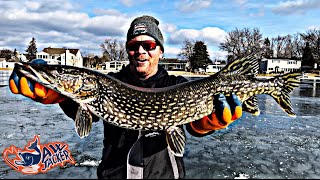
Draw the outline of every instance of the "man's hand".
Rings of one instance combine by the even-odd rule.
[[[47,88],[40,84],[29,79],[14,69],[9,79],[9,86],[12,93],[17,94],[21,94],[38,102],[45,104],[52,104],[59,103],[65,100],[65,97],[61,95],[53,90]],[[45,60],[41,60],[37,59],[37,60],[30,62],[33,63],[42,64],[46,64]]]
[[[206,116],[199,120],[190,123],[190,126],[197,134],[204,135],[215,130],[219,130],[225,128],[237,119],[241,117],[242,115],[242,104],[238,97],[234,94],[230,94],[232,95],[226,97],[222,94],[218,94],[220,95],[215,96],[214,105],[215,103],[215,112],[207,116]]]

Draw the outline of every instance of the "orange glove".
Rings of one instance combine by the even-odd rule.
[[[47,88],[40,84],[29,79],[14,69],[9,79],[9,86],[12,93],[17,94],[21,94],[38,102],[45,104],[50,104],[59,103],[65,100],[65,96],[61,95],[53,90]],[[45,64],[47,63],[43,60],[41,59],[36,59],[30,63]]]
[[[214,131],[215,130],[219,130],[225,128],[237,119],[241,117],[242,115],[242,104],[238,97],[234,94],[232,94],[226,98],[223,94],[218,94],[220,95],[215,96],[215,112],[209,115],[204,117],[198,121],[194,121],[189,124],[192,130],[198,134],[200,135],[204,135]]]

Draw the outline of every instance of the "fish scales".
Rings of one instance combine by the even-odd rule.
[[[221,93],[234,93],[239,95],[242,102],[246,96],[241,96],[241,94],[250,92],[254,94],[261,93],[260,89],[264,89],[264,84],[257,82],[253,83],[233,76],[226,80],[219,85],[212,83],[212,79],[216,78],[209,79],[204,79],[191,84],[188,83],[171,90],[157,92],[145,92],[132,89],[122,84],[106,78],[100,81],[99,87],[102,91],[96,100],[87,104],[93,106],[97,104],[102,104],[103,109],[95,110],[98,116],[103,117],[103,114],[109,114],[114,115],[111,117],[118,117],[118,121],[113,121],[109,115],[106,121],[121,127],[125,123],[135,120],[132,124],[132,129],[155,130],[163,130],[171,126],[175,126],[187,123],[203,117],[214,111],[214,95]],[[243,92],[240,91],[240,85],[251,86],[251,91]],[[162,126],[159,122],[162,122],[168,126]],[[128,116],[124,116],[122,112],[125,112]],[[145,116],[138,116],[141,114],[148,114]],[[119,106],[118,102],[119,102],[124,106]],[[110,92],[106,94],[103,92],[105,91]]]
[[[184,86],[170,91],[156,92],[146,92],[136,91],[123,85],[124,84],[108,82],[111,79],[103,79],[99,85],[100,90],[110,92],[105,96],[98,96],[95,101],[88,103],[90,105],[95,106],[95,104],[104,104],[100,107],[111,107],[95,110],[98,115],[103,117],[103,114],[111,114],[115,117],[118,117],[119,121],[115,121],[111,120],[109,115],[107,121],[121,127],[124,122],[132,121],[132,118],[138,120],[133,122],[132,127],[135,128],[149,130],[162,130],[170,126],[184,124],[193,120],[195,115],[191,114],[199,111],[197,110],[191,113],[185,110],[192,109],[201,109],[200,113],[197,114],[196,118],[199,118],[203,115],[213,110],[213,96],[208,96],[208,92],[212,87],[204,85],[204,82],[199,82],[199,85],[195,84],[191,86]],[[125,106],[119,106],[114,100],[116,95],[118,101]],[[198,97],[190,96],[190,91],[198,95]],[[130,116],[124,116],[118,112],[125,112]],[[142,117],[138,114],[144,114],[145,112],[147,116]],[[163,124],[168,124],[166,127],[160,124],[159,121]],[[200,88],[204,86],[208,89]],[[161,108],[161,112],[157,110]],[[186,121],[182,121],[182,119],[186,119]],[[151,126],[151,129],[147,128]]]
[[[156,131],[163,130],[166,132],[167,141],[169,149],[177,156],[182,156],[184,151],[185,141],[185,136],[183,131],[179,126],[199,119],[214,112],[215,112],[214,102],[215,95],[222,94],[229,96],[233,93],[237,95],[242,103],[243,112],[248,112],[254,115],[259,115],[260,112],[256,95],[261,94],[267,94],[271,96],[289,116],[295,116],[289,98],[289,94],[295,87],[299,86],[301,73],[291,73],[275,77],[265,80],[260,80],[256,78],[259,69],[258,62],[254,57],[247,57],[233,61],[226,65],[222,70],[215,74],[205,78],[168,87],[162,88],[143,88],[130,85],[122,82],[112,77],[93,70],[71,66],[53,65],[38,65],[27,63],[16,63],[15,69],[29,78],[73,100],[79,104],[78,112],[75,121],[75,127],[76,131],[81,138],[87,136],[91,129],[92,113],[109,123],[124,128],[136,130]]]

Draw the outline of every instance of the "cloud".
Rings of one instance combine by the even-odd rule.
[[[132,0],[120,0],[120,2],[124,5],[128,7],[131,7],[134,3],[134,1]]]
[[[217,60],[224,60],[228,58],[226,58],[228,54],[228,52],[226,51],[221,51],[215,50],[208,48],[208,52],[212,61]]]
[[[246,4],[247,2],[247,0],[234,0],[235,3],[241,6]]]
[[[143,4],[149,1],[150,0],[120,0],[120,3],[127,7],[131,7],[137,5],[135,6]]]
[[[189,39],[187,40],[196,41],[203,41],[207,46],[208,52],[212,60],[217,59],[226,59],[226,57],[227,53],[222,51],[217,50],[220,43],[224,41],[227,34],[225,31],[219,28],[215,27],[207,27],[199,30],[193,29],[179,29],[173,32],[169,33],[167,33],[169,37],[164,42],[171,46],[172,45],[179,45],[182,47],[178,48],[171,48],[167,49],[166,47],[165,51],[166,57],[176,57],[177,54],[181,51],[183,44],[184,40]]]
[[[108,9],[94,8],[93,11],[96,15],[108,15],[121,16],[122,14],[121,12],[115,9]]]
[[[43,1],[37,0],[33,0],[35,1],[26,1],[23,3],[27,10],[27,11],[40,12],[51,12],[57,10],[55,9],[66,10],[72,10],[76,9],[76,6],[67,1],[63,0],[54,0],[56,1],[48,0],[41,0]]]
[[[82,24],[84,30],[98,36],[118,36],[125,35],[125,28],[123,27],[128,20],[125,17],[108,15],[103,15],[105,16],[98,16],[88,19],[87,20],[87,21]]]
[[[74,48],[93,49],[97,52],[100,52],[99,45],[103,42],[106,37],[111,37],[124,36],[130,19],[125,15],[112,10],[100,11],[102,15],[91,17],[87,14],[71,7],[69,2],[65,2],[61,0],[55,1],[29,1],[24,5],[17,1],[0,1],[0,11],[2,15],[0,19],[0,44],[0,48],[11,47],[10,49],[16,49],[21,52],[24,52],[32,37],[36,37],[38,51],[40,51],[47,46],[53,46]],[[78,5],[74,3],[74,8]]]
[[[309,30],[320,30],[320,25],[313,25],[306,28]]]
[[[166,58],[178,58],[177,55],[179,52],[180,54],[181,48],[177,47],[173,47],[168,45],[166,46],[165,47],[164,54]]]
[[[212,2],[212,0],[180,0],[180,1],[176,3],[176,7],[177,7],[179,11],[187,13],[194,12],[202,9],[209,8],[211,6]]]
[[[196,41],[200,40],[205,42],[206,43],[216,45],[223,41],[225,38],[227,34],[225,31],[219,28],[215,27],[207,27],[200,30],[192,29],[181,29],[176,31],[172,33],[171,34],[168,39],[168,42],[172,44],[182,44],[185,39]]]
[[[28,2],[30,3],[25,3],[25,7],[26,7],[31,10],[38,10],[40,8],[41,4],[38,2]]]
[[[159,29],[160,27],[161,31],[169,33],[175,32],[177,28],[177,26],[173,24],[159,24]]]
[[[318,0],[294,0],[292,1],[280,2],[277,6],[272,9],[272,12],[276,14],[284,15],[299,14],[304,14],[308,11],[312,9],[315,9],[320,7],[320,1]]]

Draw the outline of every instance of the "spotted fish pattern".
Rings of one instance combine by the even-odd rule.
[[[258,116],[260,112],[256,95],[261,94],[267,94],[273,97],[276,101],[289,116],[295,116],[289,98],[289,94],[295,87],[299,86],[299,79],[300,73],[292,73],[279,76],[266,80],[256,79],[259,67],[258,62],[254,57],[250,56],[232,62],[226,65],[220,72],[205,78],[168,87],[162,88],[143,88],[130,85],[122,82],[112,77],[93,70],[71,66],[55,65],[45,65],[25,64],[17,63],[15,68],[29,78],[72,99],[79,104],[79,109],[75,120],[76,130],[80,137],[87,136],[91,130],[92,118],[93,114],[113,125],[125,128],[137,130],[149,130],[154,131],[165,130],[167,134],[167,141],[170,149],[176,156],[182,156],[185,144],[185,136],[182,130],[177,126],[197,120],[215,111],[214,102],[214,96],[221,93],[227,96],[233,93],[237,95],[243,104],[243,110]]]

